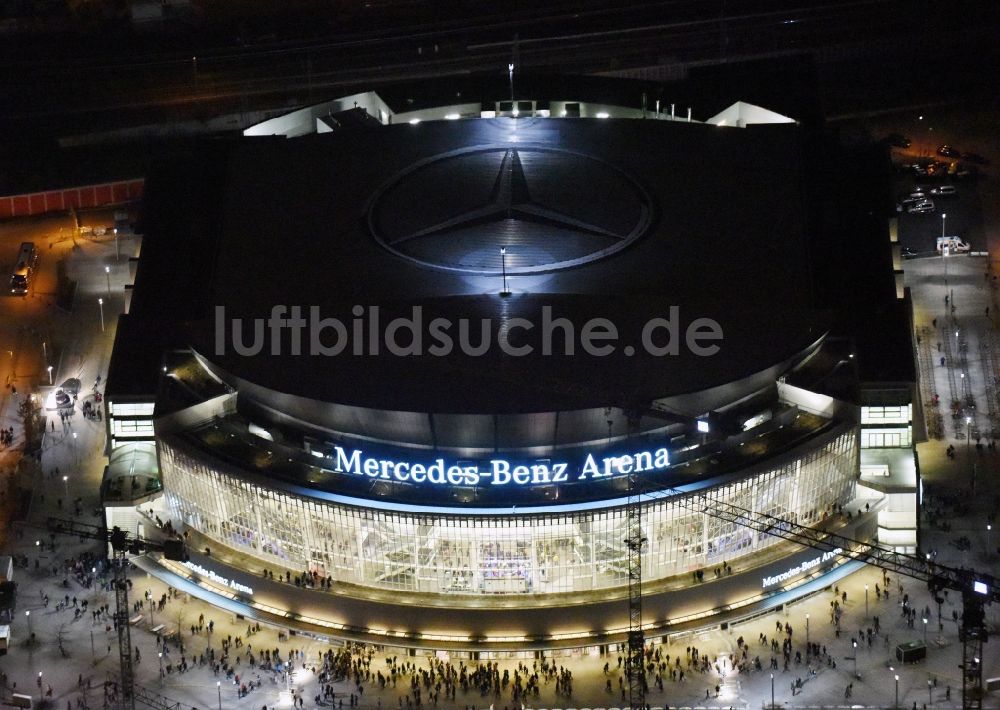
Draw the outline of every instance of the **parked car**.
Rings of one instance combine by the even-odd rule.
[[[910,247],[904,246],[901,249],[901,253],[902,257],[906,258],[916,256],[916,251]]]
[[[989,165],[990,161],[986,158],[976,153],[964,153],[960,156],[963,160],[980,165]]]
[[[941,145],[937,150],[937,154],[944,157],[955,158],[961,158],[961,152],[955,148],[948,145]]]
[[[952,185],[939,185],[931,188],[929,192],[930,195],[941,197],[950,196],[955,196],[957,193],[957,189]]]
[[[907,212],[911,214],[925,214],[935,211],[935,206],[933,201],[928,199],[923,199],[907,207]]]
[[[905,136],[899,133],[890,133],[884,140],[889,146],[900,148],[909,148],[911,145],[911,140]]]

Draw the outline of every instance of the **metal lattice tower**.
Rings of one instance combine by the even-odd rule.
[[[127,568],[128,563],[126,555],[128,551],[128,543],[125,533],[116,527],[109,540],[114,552],[113,563],[115,567],[114,574],[114,583],[116,602],[115,616],[119,645],[120,671],[120,683],[118,705],[123,710],[135,710],[134,691],[134,674],[130,634]]]
[[[962,626],[960,631],[963,645],[962,672],[962,710],[982,710],[983,687],[982,682],[982,668],[983,646],[986,636],[984,606],[981,598],[974,594],[964,594]]]
[[[125,710],[135,710],[136,700],[157,710],[172,710],[180,705],[135,686],[130,628],[130,610],[128,596],[128,554],[141,554],[149,550],[161,551],[166,559],[181,561],[185,559],[184,546],[180,539],[150,540],[133,537],[118,527],[108,530],[102,527],[71,520],[48,518],[48,527],[52,532],[78,536],[82,539],[98,540],[109,544],[113,551],[112,563],[114,568],[115,610],[114,618],[116,622],[119,646],[120,674],[120,689],[115,707]]]
[[[646,541],[642,527],[641,487],[638,473],[632,472],[628,476],[627,536],[624,542],[628,550],[629,618],[628,644],[626,663],[626,671],[629,689],[629,702],[631,710],[645,710],[646,679],[645,675],[644,636],[642,625],[642,550]],[[628,425],[630,433],[636,430],[638,425],[638,416],[629,415]]]

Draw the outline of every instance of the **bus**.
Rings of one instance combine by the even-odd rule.
[[[35,246],[33,242],[25,242],[21,244],[15,267],[11,276],[10,283],[10,293],[17,295],[25,295],[28,291],[29,285],[37,264],[38,255]]]

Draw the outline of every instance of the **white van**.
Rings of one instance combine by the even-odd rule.
[[[949,254],[966,253],[970,251],[970,245],[956,236],[937,237],[937,252],[940,254]]]

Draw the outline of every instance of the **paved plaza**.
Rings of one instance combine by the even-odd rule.
[[[922,582],[893,577],[886,587],[881,569],[867,568],[826,590],[777,612],[721,630],[717,625],[655,647],[670,670],[650,674],[649,704],[658,707],[760,708],[773,702],[788,707],[949,707],[961,705],[958,628],[959,596],[953,591],[939,611]],[[20,592],[9,653],[0,658],[5,697],[15,692],[50,700],[52,708],[105,707],[105,681],[118,679],[117,635],[104,607],[113,610],[114,599],[97,564],[80,565],[78,575],[67,572],[67,563],[87,553],[101,557],[101,545],[60,537],[53,542],[43,527],[47,516],[64,516],[98,524],[98,488],[103,469],[104,423],[86,419],[78,411],[67,424],[48,424],[40,468],[25,469],[33,487],[27,521],[16,522],[5,551],[28,561],[14,571]],[[925,527],[924,545],[944,564],[996,570],[998,560],[986,523],[995,508],[1000,453],[987,445],[995,428],[994,336],[997,308],[985,257],[948,258],[948,285],[945,291],[944,258],[907,261],[907,282],[913,289],[922,366],[930,368],[942,436],[919,446],[922,472],[930,495],[924,501],[937,523]],[[323,653],[341,645],[267,626],[248,636],[253,619],[243,620],[183,594],[174,595],[157,579],[133,570],[131,601],[143,603],[143,619],[132,628],[138,684],[185,708],[268,708],[291,704],[287,682],[305,707],[340,705],[381,709],[416,707],[411,668],[427,670],[432,659],[398,650],[376,650],[360,680],[341,678],[329,684],[335,699],[323,698],[318,674]],[[548,708],[614,707],[623,705],[618,654],[555,653],[543,660],[558,671],[540,678],[538,693],[515,699],[510,685],[486,692],[457,685],[453,698],[421,683],[421,707]],[[102,333],[99,312],[90,302],[108,290],[101,264],[114,257],[114,245],[87,242],[69,257],[80,282],[69,341],[56,380],[78,376],[87,393],[106,370],[113,335],[113,318]],[[901,666],[892,655],[897,643],[925,640],[928,646],[927,660]],[[544,661],[527,655],[497,660],[499,675],[527,666],[529,676]],[[986,644],[984,678],[1000,676],[1000,642]],[[450,663],[457,673],[488,661],[438,655],[434,661]],[[780,652],[772,654],[770,641],[792,639],[792,661],[786,670]],[[120,309],[124,267],[113,271],[111,306]],[[741,637],[751,666],[758,656],[762,669],[734,673],[732,661],[742,661]],[[150,629],[160,625],[181,633],[161,647]],[[835,596],[845,608],[838,635],[830,618]],[[904,594],[917,613],[912,628],[900,613]],[[704,673],[689,663],[693,649],[710,660]],[[223,663],[223,641],[234,640],[224,661],[234,672],[216,669],[209,656]],[[8,398],[2,421],[21,435]],[[280,662],[262,670],[263,652],[277,649]],[[260,687],[239,698],[239,684],[260,680]],[[379,685],[377,673],[389,674],[394,667],[397,681]],[[572,683],[557,681],[559,667],[572,672]],[[146,596],[154,601],[168,595],[162,609],[150,610]],[[997,609],[987,609],[991,632],[997,629]],[[295,655],[293,675],[285,677],[283,662]],[[806,641],[819,645],[819,659],[806,652]],[[943,345],[954,327],[960,332],[953,345]],[[998,708],[1000,701],[991,693],[983,705]],[[949,408],[955,399],[963,403],[958,417]],[[674,679],[677,658],[685,680]],[[954,459],[944,453],[949,443],[956,447]]]

